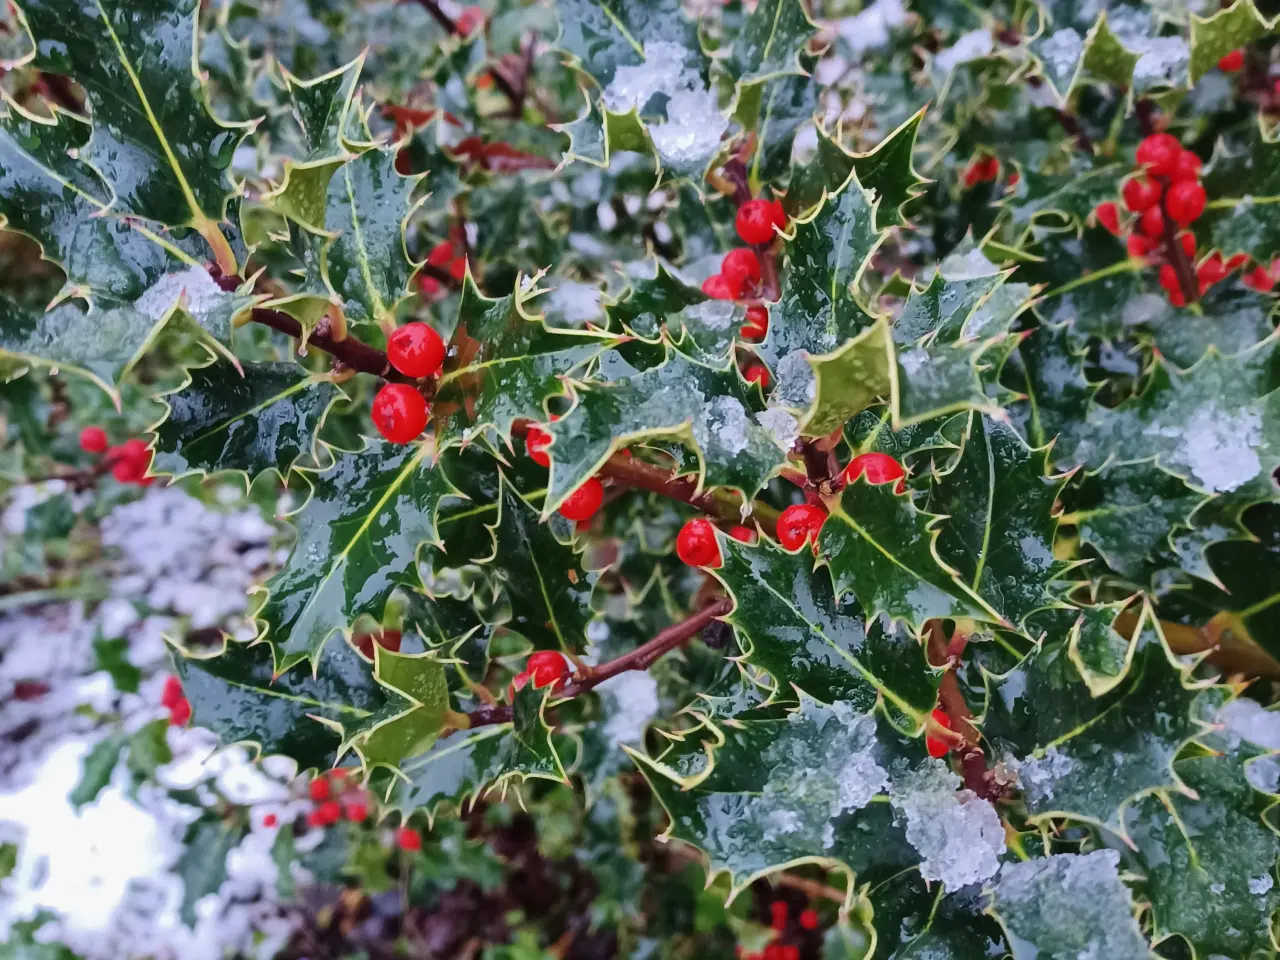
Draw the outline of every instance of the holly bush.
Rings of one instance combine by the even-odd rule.
[[[130,446],[93,432],[45,451],[80,485],[233,475],[278,483],[297,542],[255,596],[256,637],[174,642],[170,716],[320,773],[336,766],[374,798],[358,816],[396,827],[402,850],[421,853],[482,803],[571,784],[589,821],[618,789],[656,811],[641,871],[695,862],[732,897],[764,876],[827,900],[830,914],[777,915],[737,939],[746,956],[1108,958],[1274,957],[1280,721],[1267,707],[1280,667],[1280,382],[1273,288],[1280,273],[1280,69],[1275,2],[1030,2],[561,0],[462,8],[448,2],[21,0],[5,14],[0,193],[7,261],[0,338],[7,377],[90,381],[135,421],[158,398],[165,411]],[[616,834],[592,847],[594,864],[633,856]]]

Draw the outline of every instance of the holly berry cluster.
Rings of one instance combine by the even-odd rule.
[[[335,824],[343,819],[355,823],[361,823],[368,819],[370,798],[347,774],[346,769],[336,768],[313,778],[308,785],[308,795],[315,805],[306,818],[306,825],[311,828],[321,828]]]
[[[455,237],[437,244],[429,251],[426,262],[428,266],[445,271],[454,282],[461,283],[465,277],[467,266],[467,257],[460,237]],[[418,284],[420,292],[429,299],[436,299],[447,292],[445,285],[436,277],[424,271],[418,275]]]
[[[125,484],[135,484],[149,487],[155,479],[147,476],[153,456],[144,440],[132,438],[119,445],[110,446],[107,433],[101,426],[91,425],[82,429],[79,435],[79,447],[87,453],[103,456],[99,466],[102,471],[109,470],[116,481]]]
[[[776,899],[769,903],[770,928],[773,932],[773,938],[762,951],[748,953],[740,946],[735,950],[739,960],[799,960],[801,953],[801,943],[787,941],[803,941],[818,929],[822,922],[817,911],[810,907],[805,908],[793,915],[791,906],[786,900]]]
[[[380,434],[392,443],[404,444],[413,441],[425,430],[429,417],[429,404],[420,389],[412,383],[391,382],[385,384],[374,397],[372,408],[373,423]],[[387,355],[390,366],[402,375],[417,380],[433,376],[442,368],[446,350],[443,338],[429,325],[422,322],[411,322],[396,329],[388,338]]]
[[[168,676],[165,681],[160,700],[161,705],[168,710],[170,724],[176,726],[184,726],[190,721],[192,713],[191,704],[185,696],[181,681],[175,676]]]

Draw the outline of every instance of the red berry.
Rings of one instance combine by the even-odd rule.
[[[1229,272],[1219,253],[1214,253],[1201,262],[1197,267],[1196,276],[1199,281],[1210,286],[1219,282],[1226,278]]]
[[[1149,177],[1134,177],[1125,181],[1122,187],[1122,195],[1126,206],[1131,212],[1140,213],[1158,204],[1162,193],[1162,189],[1159,182]]]
[[[769,370],[762,364],[754,364],[746,370],[744,376],[747,382],[760,384],[761,388],[767,391],[771,385],[772,379]]]
[[[800,914],[799,923],[803,929],[813,931],[819,926],[819,917],[816,911],[812,909],[806,909]]]
[[[729,535],[740,542],[749,543],[753,542],[755,537],[755,531],[748,527],[741,525],[735,525],[729,530]]]
[[[468,262],[466,257],[459,257],[450,262],[447,269],[451,277],[456,281],[461,282],[466,275]]]
[[[1170,263],[1165,263],[1160,265],[1159,274],[1159,283],[1162,288],[1172,293],[1180,290],[1180,283],[1175,269]]]
[[[308,791],[310,798],[314,801],[319,802],[327,800],[331,794],[331,786],[329,781],[323,777],[316,777],[308,784]]]
[[[787,944],[782,947],[780,960],[800,960],[800,954],[799,947],[793,944]]]
[[[843,473],[845,482],[851,484],[864,474],[869,483],[878,485],[898,480],[893,492],[903,494],[906,489],[905,479],[906,473],[901,463],[885,453],[872,452],[856,456],[846,467]]]
[[[364,822],[368,816],[368,806],[363,802],[358,801],[347,804],[345,812],[348,821],[357,823]]]
[[[570,674],[570,669],[563,655],[557,651],[535,651],[529,658],[526,667],[535,689],[553,685],[560,686],[567,680]]]
[[[440,282],[433,277],[420,274],[417,279],[419,289],[422,295],[429,298],[434,298],[440,294],[442,290]]]
[[[1149,252],[1150,244],[1146,237],[1140,234],[1133,234],[1126,240],[1126,248],[1129,257],[1133,259],[1142,259]]]
[[[454,245],[448,241],[442,241],[434,246],[428,254],[427,259],[427,263],[434,266],[445,266],[451,262],[455,257]]]
[[[695,518],[686,522],[677,534],[676,541],[676,552],[681,561],[692,567],[719,567],[722,561],[714,527],[706,518]]]
[[[1197,220],[1203,213],[1207,199],[1205,189],[1196,181],[1179,181],[1171,187],[1166,198],[1166,208],[1170,217],[1181,226],[1185,226]]]
[[[400,444],[409,443],[420,435],[426,427],[428,416],[428,404],[420,392],[411,385],[402,383],[388,383],[381,388],[373,400],[372,411],[372,420],[379,433],[390,442]]]
[[[530,672],[526,669],[517,674],[509,684],[507,694],[509,701],[513,701],[516,693],[524,688],[528,683],[530,679]]]
[[[428,324],[420,322],[411,322],[396,329],[389,337],[387,345],[387,355],[391,366],[406,376],[416,378],[432,376],[441,369],[446,351],[445,343],[438,333]]]
[[[783,946],[778,943],[774,942],[767,945],[763,954],[762,960],[783,960]]]
[[[166,708],[171,708],[177,704],[184,696],[182,685],[180,680],[175,676],[168,676],[165,682],[160,700],[160,704]]]
[[[926,748],[930,756],[936,758],[943,757],[952,750],[951,743],[943,738],[926,735]],[[935,709],[932,713],[932,722],[948,730],[953,729],[951,718],[943,710]]]
[[[738,235],[746,243],[755,245],[768,243],[774,238],[774,227],[781,229],[786,227],[786,216],[779,202],[775,200],[754,199],[746,202],[737,211],[735,224]]]
[[[1144,235],[1153,240],[1162,237],[1165,222],[1163,212],[1159,206],[1154,206],[1144,211],[1139,222],[1139,228]]]
[[[1264,266],[1259,266],[1241,278],[1244,285],[1259,292],[1268,292],[1275,286],[1276,280]]]
[[[1182,307],[1186,305],[1185,297],[1180,289],[1174,291],[1170,291],[1168,295],[1170,303],[1176,307]]]
[[[525,438],[526,451],[530,459],[544,468],[550,467],[550,457],[547,451],[553,439],[549,433],[535,426],[530,426],[527,431]]]
[[[189,701],[185,697],[172,706],[169,711],[169,721],[171,725],[178,726],[184,726],[191,719],[192,713],[192,709]]]
[[[798,550],[811,536],[816,544],[818,534],[827,517],[826,512],[817,506],[806,504],[788,506],[782,513],[777,522],[777,533],[779,541],[783,547],[790,551]]]
[[[759,260],[755,252],[749,248],[739,248],[729,252],[722,260],[721,273],[732,287],[740,291],[749,285],[753,286],[761,280],[761,269]]]
[[[1235,270],[1246,265],[1249,261],[1248,255],[1244,253],[1237,253],[1228,259],[1225,265],[1228,272]]]
[[[416,851],[421,850],[422,844],[422,839],[418,832],[412,828],[406,826],[400,828],[396,834],[396,841],[399,848],[405,851]]]
[[[483,8],[476,6],[468,6],[461,13],[455,21],[455,28],[457,33],[462,36],[468,36],[476,27],[485,21],[485,12]]]
[[[723,300],[735,300],[739,294],[739,289],[721,274],[715,274],[705,279],[701,287],[702,292],[712,299]]]
[[[564,517],[572,521],[584,521],[590,519],[600,508],[603,498],[603,486],[599,478],[591,477],[566,498],[557,511]]]
[[[111,470],[113,476],[119,483],[140,483],[145,477],[151,461],[151,453],[142,439],[133,438],[119,446],[111,448],[108,452],[108,458],[112,465]]]
[[[397,653],[401,648],[402,636],[401,632],[396,630],[382,630],[374,633],[357,634],[353,638],[353,643],[362,654],[369,659],[374,659],[374,644]],[[333,775],[339,775],[336,770]]]
[[[1120,231],[1118,206],[1113,202],[1107,201],[1098,205],[1094,210],[1094,214],[1099,223],[1112,233],[1118,235]]]
[[[1245,59],[1244,51],[1241,49],[1236,49],[1225,55],[1218,62],[1218,66],[1221,71],[1230,73],[1239,71],[1243,68]]]
[[[89,453],[102,453],[108,448],[108,438],[104,429],[99,426],[87,426],[80,431],[79,438],[79,445],[82,450]]]
[[[1007,183],[1010,188],[1015,187],[1020,181],[1020,173],[1016,170],[1008,176]]]
[[[741,336],[746,340],[756,342],[762,341],[768,333],[769,311],[767,307],[761,304],[754,304],[747,307],[745,314],[745,321],[741,329]]]
[[[319,805],[316,811],[319,815],[324,825],[330,825],[336,823],[341,819],[342,811],[340,804],[335,800],[327,800]]]
[[[1147,136],[1139,145],[1136,152],[1136,161],[1139,166],[1145,166],[1152,174],[1166,176],[1171,174],[1181,149],[1181,145],[1176,137],[1166,132]]]
[[[1189,150],[1181,150],[1175,163],[1171,176],[1174,181],[1190,180],[1195,181],[1199,179],[1202,163],[1198,155]]]
[[[789,912],[787,902],[780,900],[775,900],[770,904],[771,926],[775,931],[782,931],[786,926],[788,919]]]
[[[263,817],[262,822],[263,827],[268,828],[273,828],[277,826],[278,822],[278,817],[274,814],[268,814]]]
[[[315,828],[319,828],[327,825],[323,814],[318,808],[310,811],[306,817],[306,823],[308,827]]]
[[[1177,239],[1183,251],[1188,258],[1194,258],[1196,254],[1196,240],[1194,234],[1189,231],[1184,231],[1178,234]]]

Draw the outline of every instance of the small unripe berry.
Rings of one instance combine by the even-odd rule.
[[[388,383],[381,388],[373,400],[372,411],[372,420],[379,433],[390,442],[405,445],[421,435],[426,426],[428,418],[428,404],[420,392],[411,385],[402,383]]]
[[[737,298],[740,290],[722,274],[714,274],[703,281],[701,288],[703,293],[712,299],[723,300],[733,300]]]
[[[547,432],[535,426],[530,426],[527,431],[525,438],[526,451],[530,459],[546,469],[550,466],[550,457],[547,451],[552,442],[552,436]]]
[[[167,676],[160,700],[161,705],[167,709],[174,707],[177,703],[184,699],[184,694],[181,682],[176,676]]]
[[[1202,185],[1193,181],[1179,181],[1171,187],[1166,198],[1166,208],[1170,217],[1181,226],[1185,226],[1197,220],[1203,213],[1207,199],[1206,193]]]
[[[676,552],[681,561],[692,567],[719,567],[722,561],[714,527],[706,518],[695,518],[686,522],[677,534],[676,541]]]
[[[428,323],[412,322],[397,328],[388,338],[387,353],[390,365],[406,376],[416,378],[432,376],[441,369],[446,352],[446,347],[440,335]]]
[[[845,483],[851,484],[864,474],[867,482],[877,485],[898,480],[893,492],[901,495],[906,489],[905,477],[906,473],[901,463],[887,454],[875,452],[858,455],[852,459],[843,472]]]
[[[1126,207],[1134,213],[1141,213],[1158,204],[1162,193],[1162,189],[1159,182],[1149,177],[1134,177],[1127,180],[1122,187],[1122,194]]]
[[[763,390],[767,391],[771,385],[772,379],[770,372],[763,364],[755,364],[747,369],[744,375],[747,382],[759,384]]]
[[[1139,228],[1142,234],[1153,240],[1160,238],[1163,233],[1165,221],[1163,212],[1159,206],[1154,206],[1144,211],[1139,221]]]
[[[308,793],[311,800],[318,802],[327,800],[331,794],[331,785],[327,778],[319,776],[310,781],[308,788]]]
[[[563,655],[557,651],[542,650],[534,652],[528,659],[526,668],[535,689],[539,689],[548,686],[561,687],[570,675],[570,669]]]
[[[746,340],[756,342],[762,341],[767,336],[769,320],[769,311],[767,307],[761,304],[754,304],[746,308],[745,321],[740,330],[741,336]]]
[[[826,512],[817,506],[806,504],[798,504],[787,507],[780,516],[777,525],[777,533],[779,541],[783,547],[790,551],[798,550],[811,536],[816,544],[818,534],[827,517]]]
[[[952,749],[950,742],[942,738],[931,735],[926,735],[926,749],[931,757],[938,758],[946,756]],[[948,730],[953,728],[951,717],[940,709],[934,709],[931,719],[934,723]]]
[[[1154,175],[1166,176],[1171,174],[1181,149],[1181,144],[1175,136],[1167,133],[1148,135],[1139,145],[1136,152],[1136,160],[1139,166],[1144,166]]]
[[[1117,235],[1120,233],[1119,214],[1117,205],[1110,201],[1106,201],[1095,207],[1094,214],[1099,223],[1110,232]]]
[[[557,511],[565,518],[572,521],[582,521],[589,520],[598,510],[603,500],[603,486],[599,478],[591,477],[565,499]]]
[[[753,286],[761,280],[761,268],[759,260],[755,252],[749,248],[739,248],[729,252],[722,260],[721,273],[732,286],[740,291],[749,286]]]
[[[108,448],[108,438],[104,429],[100,426],[92,425],[82,429],[79,435],[79,445],[82,450],[88,453],[102,453]]]
[[[412,852],[420,851],[422,847],[422,839],[418,832],[412,828],[405,826],[399,829],[396,834],[396,842],[398,847],[402,850]]]
[[[746,243],[756,245],[768,243],[774,238],[774,228],[784,229],[786,225],[786,216],[780,203],[776,200],[755,199],[746,202],[736,211],[735,226],[739,237]]]
[[[1231,73],[1240,71],[1244,67],[1245,57],[1243,49],[1236,49],[1225,55],[1218,62],[1218,68],[1224,72]]]

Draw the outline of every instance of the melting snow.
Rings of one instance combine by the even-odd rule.
[[[1075,29],[1069,27],[1058,30],[1037,47],[1036,52],[1055,76],[1065,81],[1073,76],[1083,50],[1084,40]]]
[[[799,424],[796,418],[785,410],[777,407],[771,407],[765,411],[755,414],[755,420],[772,438],[783,451],[790,451],[799,435]]]
[[[587,322],[596,320],[603,316],[601,305],[602,292],[596,285],[566,280],[562,280],[550,293],[547,299],[547,308],[562,322],[574,325],[581,325]]]
[[[972,31],[961,36],[954,45],[942,51],[935,57],[934,64],[940,70],[948,73],[960,64],[989,55],[994,47],[993,36],[989,30],[981,29]]]
[[[677,91],[689,89],[698,82],[696,73],[685,68],[689,52],[680,44],[668,41],[652,41],[644,44],[644,63],[618,67],[613,78],[603,92],[602,99],[606,108],[613,113],[624,113],[632,109],[643,110],[650,99],[657,94],[674,95]]]
[[[907,17],[907,10],[902,0],[878,0],[856,15],[839,21],[838,31],[855,55],[886,45],[890,39],[890,31],[905,24]]]
[[[949,892],[991,878],[1000,868],[999,857],[1006,849],[1004,828],[994,807],[968,789],[956,791],[962,780],[940,760],[930,759],[914,769],[894,777],[889,795],[891,802],[906,824],[906,838],[922,856],[921,873],[926,879],[940,881]]]
[[[137,310],[156,322],[172,309],[176,301],[185,295],[184,307],[193,317],[202,318],[212,313],[228,300],[230,295],[221,289],[205,269],[201,267],[192,267],[184,271],[165,275],[140,296],[134,305]]]
[[[1134,68],[1133,81],[1135,87],[1140,89],[1157,85],[1173,85],[1187,69],[1190,57],[1189,47],[1185,41],[1178,37],[1159,37],[1146,40],[1138,49],[1143,52]]]
[[[729,396],[719,396],[704,407],[704,415],[693,422],[694,439],[704,451],[712,444],[729,455],[736,455],[748,447],[747,431],[750,425],[745,408],[737,399]]]
[[[622,673],[600,684],[597,689],[607,700],[608,717],[603,730],[611,744],[633,744],[641,742],[646,728],[658,712],[659,704],[657,681],[652,674],[642,670]]]
[[[728,125],[728,118],[720,111],[714,91],[683,91],[673,94],[668,102],[666,121],[649,127],[651,137],[659,155],[663,161],[681,169],[708,161],[719,146],[721,138]]]
[[[1029,757],[1023,760],[1009,758],[1006,763],[1012,771],[1016,773],[1029,806],[1037,809],[1052,799],[1057,784],[1067,777],[1072,775],[1077,766],[1076,761],[1068,755],[1060,752],[1057,747],[1050,747],[1041,758]]]
[[[1181,441],[1170,456],[1171,462],[1188,468],[1201,487],[1212,494],[1236,490],[1256,477],[1263,468],[1257,450],[1261,442],[1262,421],[1258,411],[1245,409],[1233,414],[1221,410],[1211,402],[1198,409],[1184,426],[1164,427],[1153,426],[1144,432],[1164,437],[1176,437]]]
[[[1243,697],[1225,704],[1219,711],[1215,721],[1225,726],[1224,734],[1234,750],[1243,740],[1267,749],[1280,750],[1280,712],[1267,710],[1254,700]]]
[[[708,300],[685,308],[682,312],[685,318],[708,330],[721,331],[728,329],[735,319],[737,312],[736,305],[732,301]]]
[[[1260,896],[1265,894],[1272,889],[1274,882],[1270,875],[1263,874],[1249,879],[1248,886],[1250,893]]]
[[[775,396],[780,402],[796,407],[808,407],[816,396],[816,378],[809,360],[807,350],[794,350],[782,358],[778,363],[775,371],[777,380]]]

